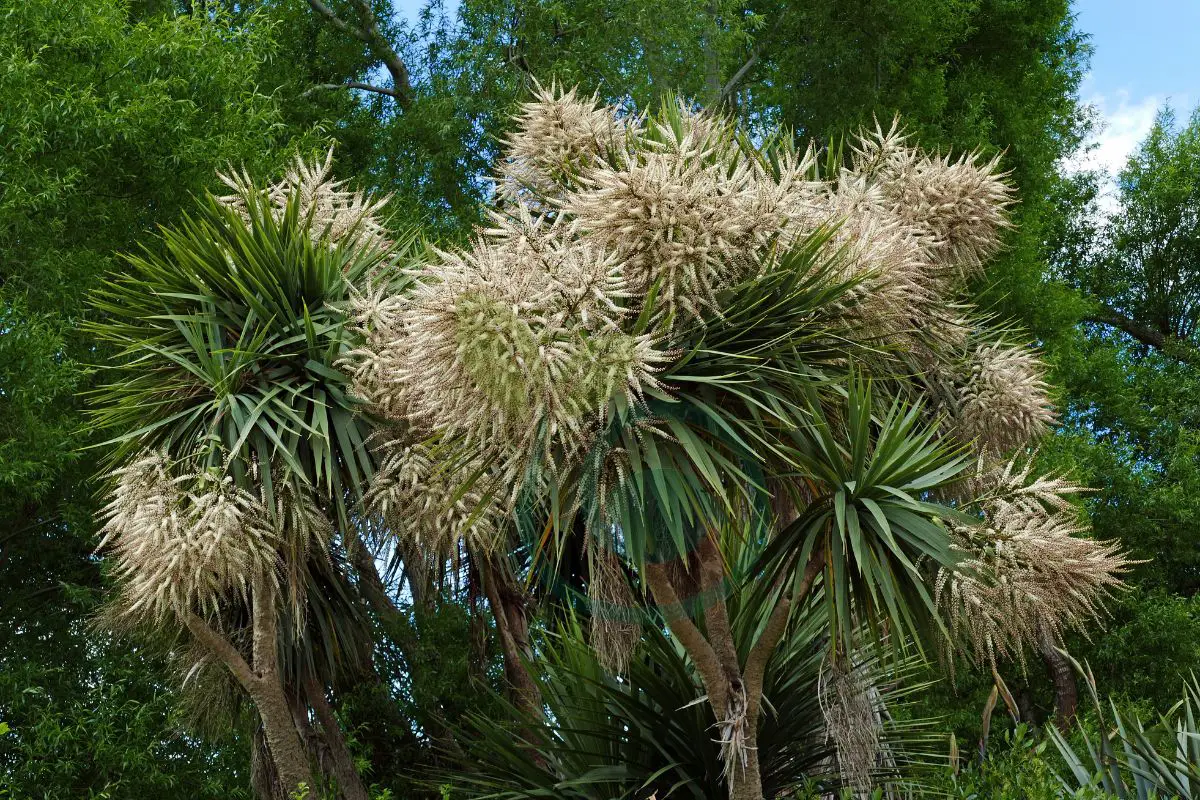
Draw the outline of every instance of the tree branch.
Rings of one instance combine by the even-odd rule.
[[[760,41],[754,46],[749,57],[720,90],[716,104],[719,108],[727,103],[743,79],[757,63],[766,45],[766,41]]]
[[[319,91],[347,89],[356,89],[381,94],[391,97],[399,101],[403,98],[392,89],[372,85],[366,83],[355,81],[349,81],[340,84],[334,83],[317,84],[311,87],[300,95],[303,97],[307,97]]]
[[[227,667],[244,689],[253,696],[258,687],[260,679],[233,645],[209,626],[204,620],[197,616],[189,613],[184,618],[185,625],[196,639],[210,649]]]
[[[793,606],[803,600],[810,592],[825,563],[823,547],[817,547],[811,554],[800,584],[792,595],[782,597],[769,616],[766,626],[748,654],[744,671],[745,683],[750,710],[748,716],[752,725],[756,722],[761,703],[764,678],[767,665],[786,629]]]
[[[1200,351],[1195,346],[1174,337],[1153,326],[1143,323],[1128,316],[1105,304],[1100,304],[1095,312],[1083,317],[1083,321],[1109,326],[1122,331],[1137,341],[1180,361],[1195,366],[1200,366]]]
[[[714,534],[710,534],[698,547],[701,575],[701,584],[707,639],[720,660],[729,682],[733,685],[741,684],[741,669],[723,590],[725,577],[724,562]]]
[[[728,688],[720,658],[699,629],[689,617],[671,583],[665,564],[647,563],[644,572],[646,583],[662,613],[672,634],[677,638],[691,658],[700,675],[711,704],[719,716],[723,716],[728,704]]]
[[[352,0],[366,24],[368,43],[373,49],[374,54],[382,60],[392,78],[397,100],[403,107],[407,107],[411,99],[412,89],[409,72],[403,61],[387,39],[379,30],[376,18],[368,0]]]
[[[325,18],[335,29],[352,36],[369,45],[371,44],[368,34],[361,29],[351,25],[340,19],[334,11],[320,0],[308,0],[309,5],[321,16]]]
[[[361,89],[392,96],[403,109],[411,104],[412,88],[409,70],[402,59],[379,29],[377,20],[368,0],[351,0],[360,19],[361,25],[353,25],[340,18],[330,7],[320,0],[308,0],[310,7],[336,29],[365,43],[373,56],[383,62],[393,81],[393,89],[389,91],[363,83],[351,82],[344,84],[323,84],[316,88],[345,87]]]
[[[278,643],[277,639],[278,611],[275,606],[275,588],[269,577],[261,576],[255,580],[252,590],[252,654],[255,672],[264,677],[273,676],[277,668],[277,659]]]
[[[529,670],[528,661],[530,657],[524,599],[511,590],[511,577],[503,564],[499,563],[491,556],[480,554],[475,560],[495,622],[498,636],[501,644],[506,676],[513,692],[515,704],[534,717],[542,716],[542,706],[540,688]]]

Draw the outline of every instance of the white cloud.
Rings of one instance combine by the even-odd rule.
[[[1099,93],[1093,94],[1087,102],[1097,111],[1099,125],[1096,132],[1086,141],[1084,150],[1067,160],[1063,165],[1065,171],[1099,170],[1108,176],[1100,188],[1099,204],[1101,212],[1110,212],[1116,209],[1116,178],[1140,143],[1145,139],[1153,125],[1155,117],[1163,101],[1155,95],[1132,100],[1128,91],[1119,89],[1114,96]]]
[[[1117,94],[1116,103],[1102,95],[1095,95],[1090,102],[1098,109],[1103,125],[1094,139],[1096,147],[1088,156],[1095,166],[1103,169],[1114,177],[1126,164],[1129,157],[1150,131],[1157,113],[1162,104],[1162,99],[1152,95],[1132,103],[1128,92],[1122,91]]]

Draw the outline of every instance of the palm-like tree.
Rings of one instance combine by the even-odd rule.
[[[318,785],[309,761],[314,737],[320,730],[342,796],[366,797],[325,694],[356,655],[369,666],[370,640],[347,556],[358,546],[356,503],[375,468],[366,441],[371,432],[335,363],[347,353],[346,306],[356,288],[382,279],[415,243],[412,235],[389,241],[377,219],[381,206],[330,181],[328,160],[311,166],[299,163],[282,183],[260,190],[243,176],[227,179],[233,194],[202,199],[194,212],[135,257],[95,295],[103,316],[90,330],[115,350],[110,382],[95,394],[95,422],[111,433],[112,496],[105,512],[105,539],[120,589],[113,617],[131,623],[179,629],[196,644],[198,667],[211,660],[223,665],[256,707],[281,791]]]
[[[547,715],[530,721],[514,706],[508,716],[472,715],[461,735],[465,755],[453,770],[437,779],[469,797],[529,798],[534,797],[605,798],[684,797],[717,800],[728,796],[712,705],[696,701],[697,676],[684,649],[657,624],[646,625],[637,648],[620,675],[612,674],[601,651],[589,646],[587,628],[579,614],[608,615],[617,610],[592,603],[566,606],[540,650],[538,663]],[[866,770],[879,781],[901,781],[901,769],[916,759],[916,749],[928,743],[930,731],[923,721],[896,721],[907,697],[924,686],[910,678],[922,663],[912,654],[888,663],[861,652],[849,687],[839,684],[822,644],[829,631],[828,606],[819,590],[791,614],[790,625],[763,673],[763,695],[771,700],[756,739],[765,796],[779,796],[811,782],[828,790],[840,783],[833,729],[822,710],[840,689],[855,690],[862,731],[871,735],[875,754]],[[777,597],[762,591],[730,594],[730,624],[738,651],[745,655],[772,614]],[[754,568],[755,556],[746,545],[750,536],[722,536],[722,553],[735,581]],[[566,597],[584,600],[586,593],[578,589]]]
[[[856,651],[871,641],[899,647],[948,634],[985,662],[1090,619],[1124,564],[1112,548],[1081,538],[1068,481],[1030,476],[1018,460],[1054,420],[1039,364],[1028,348],[1007,344],[960,301],[966,283],[999,247],[1010,192],[993,162],[929,156],[908,145],[896,130],[863,137],[845,161],[833,154],[826,169],[778,136],[758,146],[725,121],[671,102],[648,121],[550,88],[524,107],[497,182],[501,192],[491,225],[465,250],[435,255],[412,290],[382,306],[377,297],[359,307],[366,344],[355,354],[357,389],[376,409],[405,421],[369,497],[376,506],[408,521],[398,534],[485,549],[511,520],[548,551],[583,537],[594,566],[622,562],[657,606],[674,641],[687,653],[719,727],[725,773],[733,798],[763,798],[759,744],[765,675],[799,608],[818,590],[827,603],[827,658],[841,676],[852,674]],[[730,593],[765,593],[771,612],[742,639],[732,623]],[[730,531],[750,532],[750,567],[735,574],[725,556]],[[615,669],[623,668],[622,648],[602,640],[622,627],[602,624],[592,629],[597,649]],[[619,588],[599,585],[622,570],[593,569],[593,598],[620,596]],[[856,744],[848,738],[837,748],[844,770],[852,773]]]

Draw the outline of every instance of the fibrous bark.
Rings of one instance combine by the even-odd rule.
[[[725,576],[723,559],[715,537],[710,536],[701,543],[692,560],[699,571],[701,600],[704,604],[704,631],[693,621],[681,599],[679,585],[684,582],[673,576],[670,566],[662,563],[648,563],[643,573],[645,581],[672,634],[685,649],[696,668],[718,723],[725,760],[726,775],[732,800],[763,800],[763,786],[757,747],[757,727],[762,705],[762,691],[766,667],[783,636],[792,610],[811,590],[824,565],[823,551],[818,548],[809,559],[800,582],[791,595],[782,595],[774,606],[763,631],[742,664],[739,659],[730,621],[723,587]]]

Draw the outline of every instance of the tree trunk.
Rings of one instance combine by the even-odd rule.
[[[250,768],[251,768],[250,779],[251,789],[255,800],[288,800],[279,784],[278,776],[273,763],[261,725],[255,725],[252,736]]]
[[[241,652],[224,636],[218,633],[204,620],[192,614],[185,615],[182,621],[197,640],[206,646],[223,662],[254,703],[262,722],[264,738],[282,790],[285,794],[297,791],[303,786],[313,788],[312,773],[307,754],[284,690],[282,677],[278,669],[278,653],[276,587],[265,575],[254,582],[251,601],[252,653],[251,663],[247,662]]]
[[[1049,671],[1055,691],[1055,724],[1065,732],[1075,717],[1078,705],[1078,690],[1074,672],[1069,661],[1058,649],[1055,642],[1048,636],[1043,636],[1039,648],[1041,656]]]
[[[737,757],[725,765],[731,800],[764,800],[761,769],[757,745],[757,728],[762,706],[762,693],[767,665],[785,632],[792,608],[807,596],[824,568],[824,547],[816,548],[805,567],[801,582],[792,594],[783,594],[773,608],[762,631],[747,656],[744,665],[740,664],[722,585],[725,577],[723,557],[715,537],[702,541],[695,554],[700,578],[699,590],[706,598],[704,632],[690,619],[668,565],[647,563],[643,577],[672,634],[684,648],[700,676],[710,704],[719,723],[736,714],[737,697],[744,695],[745,764]]]
[[[277,770],[283,788],[289,793],[296,792],[303,786],[314,788],[310,765],[305,747],[294,722],[291,711],[281,684],[275,680],[264,680],[252,697],[261,718],[269,752]]]
[[[527,662],[533,656],[529,640],[527,610],[524,596],[518,587],[514,586],[511,574],[505,565],[486,557],[479,560],[480,572],[485,592],[497,626],[497,635],[501,645],[506,678],[515,704],[536,718],[541,716],[542,710],[540,690],[528,668]]]
[[[757,748],[757,731],[753,725],[746,732],[747,756],[745,768],[737,767],[733,768],[729,776],[731,800],[763,800],[764,797],[761,778],[761,771]]]
[[[332,708],[326,699],[323,687],[319,686],[311,680],[306,687],[305,698],[315,713],[321,727],[323,739],[329,756],[331,771],[337,782],[339,797],[343,800],[369,800],[369,795],[355,766],[353,756],[350,751]]]
[[[1021,722],[1025,722],[1032,727],[1036,727],[1038,723],[1037,721],[1032,694],[1028,685],[1023,683],[1015,694]]]

